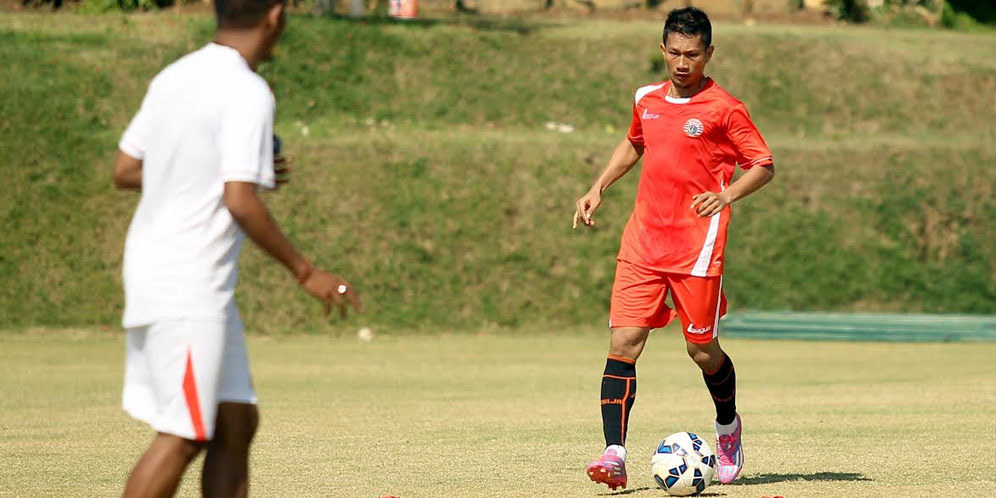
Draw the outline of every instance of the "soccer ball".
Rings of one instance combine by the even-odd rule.
[[[687,496],[700,493],[710,485],[715,474],[716,458],[709,445],[695,434],[687,432],[681,432],[670,435],[660,442],[651,461],[652,475],[658,486],[674,496]]]

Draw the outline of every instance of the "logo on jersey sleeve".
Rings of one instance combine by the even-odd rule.
[[[699,119],[693,118],[688,120],[687,120],[683,127],[683,132],[688,136],[694,138],[698,137],[702,135],[704,131],[704,125]]]

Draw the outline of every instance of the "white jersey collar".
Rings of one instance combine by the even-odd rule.
[[[240,61],[244,65],[248,68],[249,66],[248,61],[245,60],[240,52],[232,47],[216,43],[212,41],[205,46],[205,50],[217,53],[221,56]]]
[[[668,85],[663,89],[665,94],[664,97],[666,101],[671,103],[678,104],[686,104],[690,102],[693,97],[699,95],[707,89],[710,84],[711,79],[708,75],[704,76],[706,83],[697,93],[689,97],[681,98],[677,97],[673,97],[668,94],[669,89],[673,83],[668,79]]]

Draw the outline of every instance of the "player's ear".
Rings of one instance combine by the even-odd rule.
[[[282,31],[285,20],[285,2],[278,2],[271,6],[266,15],[266,24],[271,27]]]
[[[661,50],[662,54],[666,54],[666,47],[665,43],[662,42],[659,46],[660,50]]]
[[[706,50],[705,55],[705,63],[708,63],[711,59],[712,56],[714,52],[715,47],[714,45],[710,45]]]

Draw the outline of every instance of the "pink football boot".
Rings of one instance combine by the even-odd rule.
[[[625,465],[625,460],[618,456],[614,449],[609,449],[598,459],[589,464],[586,471],[591,480],[597,483],[605,483],[611,490],[615,490],[620,486],[625,490],[627,483],[627,475]]]
[[[742,423],[740,416],[736,414],[737,427],[733,434],[718,436],[717,449],[718,462],[717,465],[717,476],[720,482],[724,484],[728,484],[734,481],[742,469],[744,462],[744,456],[741,443]]]

